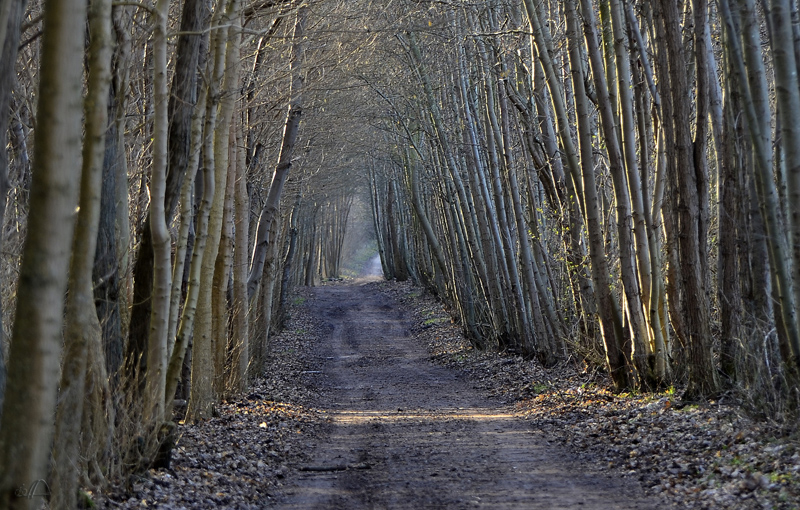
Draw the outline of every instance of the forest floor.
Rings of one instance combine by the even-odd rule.
[[[716,402],[685,404],[674,393],[613,395],[604,376],[567,365],[545,370],[535,362],[513,356],[472,350],[437,301],[406,282],[356,281],[303,289],[296,295],[286,330],[272,339],[268,370],[247,395],[218,405],[216,418],[195,425],[179,425],[180,435],[170,470],[152,470],[95,499],[100,508],[215,508],[357,509],[566,508],[603,509],[709,508],[716,509],[800,509],[800,447],[798,440],[770,423],[752,420],[737,407]]]

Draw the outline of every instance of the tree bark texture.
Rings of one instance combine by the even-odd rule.
[[[27,236],[24,247],[17,293],[17,305],[9,357],[7,390],[0,430],[0,508],[28,509],[42,501],[18,496],[16,491],[46,478],[53,430],[52,417],[56,407],[56,394],[61,368],[63,310],[81,170],[82,65],[86,3],[82,0],[51,0],[45,3],[45,10],[36,139],[34,154]]]
[[[173,216],[188,163],[191,135],[191,119],[197,96],[197,70],[202,33],[209,25],[209,15],[205,0],[184,0],[180,32],[175,59],[176,63],[168,105],[169,132],[168,137],[168,163],[164,198],[165,218]],[[143,226],[141,241],[134,268],[134,287],[129,336],[125,355],[129,377],[133,377],[139,371],[143,376],[146,369],[146,348],[149,332],[153,275],[153,249],[149,216]]]
[[[89,31],[90,35],[88,89],[84,108],[86,130],[84,139],[80,191],[80,200],[70,265],[65,317],[64,352],[56,418],[51,483],[51,504],[58,508],[72,508],[77,507],[78,477],[85,464],[80,455],[81,436],[83,421],[87,364],[90,347],[100,346],[101,328],[94,302],[92,278],[98,234],[108,112],[108,92],[111,79],[112,36],[111,29],[111,0],[94,0],[89,11]]]
[[[303,106],[303,84],[305,80],[303,68],[303,63],[307,41],[305,37],[305,26],[307,14],[307,5],[302,5],[298,9],[293,36],[293,44],[290,68],[291,76],[291,83],[290,90],[291,98],[285,122],[281,147],[266,201],[260,215],[248,279],[248,296],[252,302],[264,273],[264,264],[270,244],[276,241],[269,238],[271,224],[277,220],[278,212],[284,184],[292,165],[293,152],[299,129]]]

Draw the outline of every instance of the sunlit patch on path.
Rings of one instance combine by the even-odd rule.
[[[414,325],[403,310],[379,290],[377,283],[320,286],[306,305],[321,320],[323,332],[315,356],[318,366],[307,372],[306,378],[319,389],[328,422],[327,433],[287,477],[286,488],[276,498],[276,507],[301,509],[432,508],[552,509],[557,508],[612,509],[641,509],[656,508],[631,481],[614,478],[592,466],[580,465],[571,454],[557,446],[517,416],[511,407],[482,394],[460,373],[431,363],[426,349],[410,333]]]

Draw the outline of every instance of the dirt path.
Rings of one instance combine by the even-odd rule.
[[[328,431],[313,445],[308,445],[311,462],[290,470],[283,491],[274,499],[276,508],[312,509],[433,508],[551,509],[558,508],[607,509],[645,509],[665,506],[663,502],[646,501],[641,488],[626,480],[611,478],[593,466],[581,465],[564,449],[551,443],[498,401],[485,398],[461,373],[430,363],[425,348],[410,336],[411,320],[373,283],[320,286],[306,307],[324,324],[324,332],[315,353],[317,366],[305,373],[311,383],[319,389],[324,407],[332,418]]]

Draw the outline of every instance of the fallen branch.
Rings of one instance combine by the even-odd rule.
[[[372,466],[366,463],[359,463],[355,464],[324,466],[304,466],[299,468],[299,471],[304,472],[332,472],[352,470],[364,470],[371,469]]]

